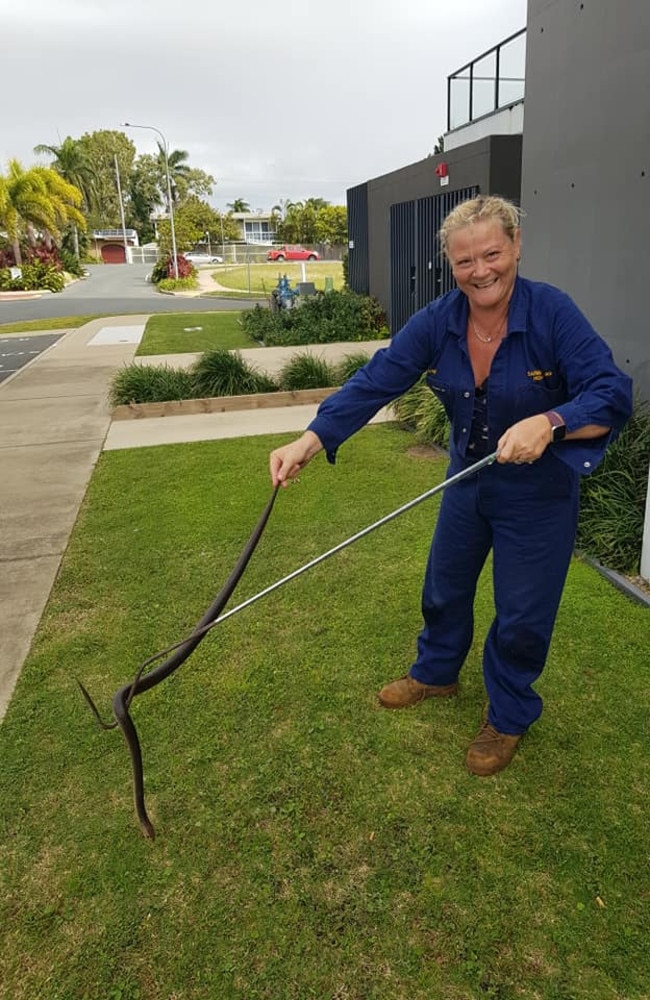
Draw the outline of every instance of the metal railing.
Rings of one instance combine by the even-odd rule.
[[[447,128],[448,132],[523,100],[525,87],[525,41],[526,29],[524,28],[475,59],[448,77],[447,107],[448,113]]]

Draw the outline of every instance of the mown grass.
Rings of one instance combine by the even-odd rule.
[[[135,355],[161,355],[179,353],[195,353],[217,349],[229,349],[251,348],[259,346],[244,331],[241,325],[239,311],[221,311],[213,313],[187,313],[154,315],[149,318],[141,341]]]
[[[238,292],[247,292],[249,288],[249,269],[250,271],[250,292],[269,295],[277,285],[279,277],[286,274],[292,286],[302,281],[302,265],[298,262],[268,262],[260,264],[251,264],[250,269],[245,265],[234,267],[230,265],[221,267],[213,272],[213,276],[218,283],[228,289]],[[324,290],[326,277],[333,278],[333,288],[340,290],[343,286],[343,278],[342,263],[335,261],[320,261],[316,262],[305,262],[306,281],[314,283],[317,290]],[[207,294],[224,296],[225,292],[217,291]]]
[[[425,503],[219,626],[174,677],[135,701],[133,711],[143,742],[148,803],[159,833],[155,844],[142,840],[132,814],[128,757],[120,735],[98,731],[74,684],[79,676],[107,711],[111,694],[148,654],[187,633],[220,588],[268,497],[267,454],[286,435],[107,453],[100,459],[41,625],[0,733],[0,997],[7,1000],[428,1000],[641,1000],[650,983],[647,790],[649,781],[647,615],[579,561],[571,569],[547,669],[538,685],[547,707],[507,772],[484,782],[465,773],[462,756],[484,709],[479,649],[492,615],[489,571],[482,577],[476,605],[476,641],[468,658],[458,699],[395,714],[377,708],[375,690],[407,669],[414,653],[420,585],[438,498]],[[234,600],[243,600],[440,480],[445,463],[410,456],[411,435],[382,425],[365,430],[342,448],[335,471],[319,458],[277,502],[273,517]]]
[[[61,317],[16,322],[4,324],[0,324],[0,336],[11,333],[19,333],[44,330],[55,330],[67,328],[77,328],[84,325],[89,322],[109,314],[92,314],[79,316]]]

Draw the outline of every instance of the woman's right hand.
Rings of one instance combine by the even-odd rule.
[[[270,472],[274,489],[278,484],[286,488],[289,484],[289,480],[293,480],[305,466],[323,447],[321,442],[317,435],[311,431],[306,431],[299,439],[273,451],[270,455]]]

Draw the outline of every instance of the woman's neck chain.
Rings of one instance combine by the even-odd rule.
[[[476,338],[482,343],[487,344],[491,343],[496,339],[497,339],[502,332],[506,321],[505,317],[501,319],[499,324],[492,333],[485,336],[479,332],[471,316],[470,315],[469,321]]]

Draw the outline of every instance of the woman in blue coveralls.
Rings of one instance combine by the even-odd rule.
[[[384,405],[403,394],[424,372],[429,386],[443,404],[452,424],[449,476],[496,450],[498,461],[444,492],[425,576],[422,601],[424,626],[417,643],[417,659],[406,675],[386,685],[378,695],[381,706],[394,709],[417,705],[429,697],[450,697],[457,693],[458,675],[472,642],[474,597],[479,574],[492,547],[496,614],[483,649],[483,672],[489,703],[486,719],[467,752],[466,765],[476,775],[489,776],[507,767],[523,734],[541,714],[542,700],[532,687],[543,670],[575,539],[579,496],[579,475],[591,472],[601,460],[608,442],[622,428],[632,409],[631,380],[615,366],[610,349],[567,295],[549,285],[519,277],[520,237],[518,209],[504,198],[479,196],[456,207],[445,220],[440,232],[441,245],[450,263],[458,287],[415,314],[384,349],[320,406],[316,417],[300,438],[270,454],[271,481],[284,486],[322,449],[333,464],[337,448]]]

